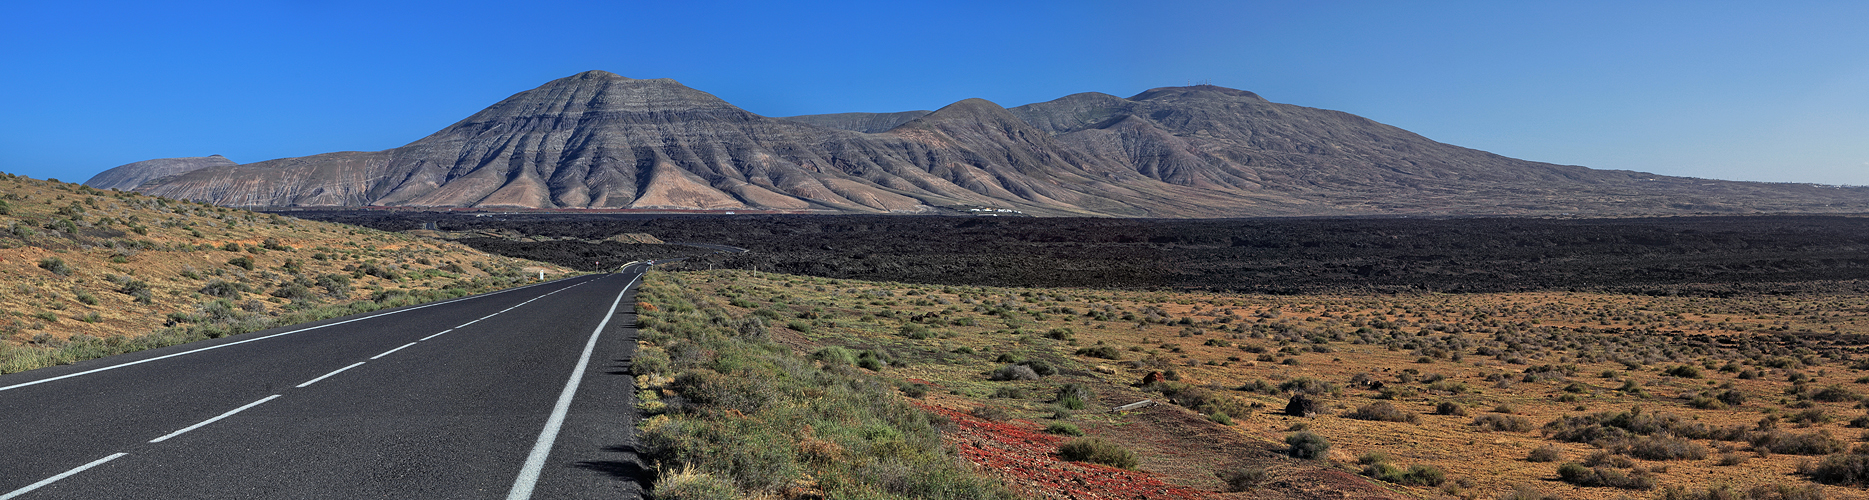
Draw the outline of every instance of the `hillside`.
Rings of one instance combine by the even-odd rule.
[[[220,154],[203,157],[168,158],[140,161],[112,168],[100,173],[88,180],[83,184],[98,189],[130,190],[146,182],[166,177],[178,175],[208,167],[238,165]]]
[[[0,373],[198,339],[222,336],[302,321],[506,287],[536,279],[540,270],[556,276],[567,272],[563,267],[485,254],[459,244],[337,224],[324,223],[0,173]]]
[[[141,192],[226,206],[325,207],[380,205],[423,207],[761,210],[821,213],[930,213],[947,206],[988,206],[1052,216],[1212,217],[1401,214],[1570,214],[1601,215],[1774,212],[1869,213],[1869,188],[1715,181],[1524,161],[1442,143],[1352,114],[1272,102],[1252,92],[1206,85],[1157,88],[1127,98],[1088,92],[1009,109],[982,99],[965,99],[934,111],[765,117],[669,79],[634,79],[592,70],[520,92],[440,131],[398,148],[371,152],[339,152],[237,165],[217,165],[172,175],[139,172],[135,164],[104,172],[94,183],[118,178],[151,179],[134,188]]]

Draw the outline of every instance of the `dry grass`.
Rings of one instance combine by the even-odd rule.
[[[19,371],[48,363],[71,362],[72,345],[111,343],[111,349],[82,349],[86,352],[108,353],[167,326],[213,326],[213,332],[232,332],[317,309],[364,301],[387,305],[411,297],[485,290],[524,282],[521,267],[541,264],[485,254],[457,244],[349,226],[308,221],[215,206],[0,174],[0,255],[0,373]]]
[[[1671,460],[1632,459],[1659,487],[1809,485],[1798,463],[1819,457],[1753,452],[1752,442],[1697,439],[1582,443],[1553,440],[1538,428],[1561,418],[1635,410],[1713,428],[1773,426],[1801,435],[1824,431],[1851,442],[1864,435],[1847,422],[1865,411],[1838,391],[1815,397],[1832,385],[1861,393],[1863,372],[1846,360],[1869,325],[1869,310],[1860,296],[1694,298],[1569,293],[1361,296],[1278,296],[1059,289],[1013,289],[865,282],[729,271],[686,273],[688,283],[723,298],[739,314],[758,314],[794,328],[773,328],[775,337],[807,351],[829,345],[885,353],[895,363],[880,369],[885,375],[930,384],[926,402],[964,411],[989,405],[1039,429],[1060,421],[1138,452],[1140,469],[1213,492],[1228,488],[1211,470],[1263,466],[1274,479],[1308,466],[1243,450],[1283,450],[1285,436],[1300,428],[1330,439],[1332,467],[1356,472],[1355,455],[1378,451],[1398,463],[1437,468],[1449,479],[1439,488],[1397,486],[1420,494],[1491,498],[1525,484],[1564,498],[1614,498],[1630,490],[1580,487],[1557,481],[1560,462],[1526,460],[1535,449],[1575,460],[1618,445],[1652,456],[1702,457]],[[1290,391],[1306,384],[1323,399],[1321,416],[1283,416]],[[1093,386],[1099,399],[1080,411],[1063,408],[1053,397],[1066,382]],[[1033,380],[992,376],[997,369],[1040,360],[1058,373]],[[1110,407],[1146,398],[1175,404],[1131,413],[1103,413]],[[1410,415],[1414,422],[1346,418],[1366,406],[1372,415]],[[1728,394],[1741,404],[1694,405],[1695,397]],[[1678,455],[1650,451],[1654,446],[1681,447],[1690,444],[1707,452]],[[1837,418],[1793,423],[1792,417],[1813,408]],[[1179,418],[1165,412],[1228,414],[1229,426],[1211,418]],[[1865,498],[1859,489],[1830,488],[1831,498]],[[1528,422],[1535,426],[1474,424],[1480,421]],[[1738,454],[1750,456],[1743,468],[1729,465]],[[1137,386],[1152,371],[1163,381]],[[1222,436],[1241,446],[1214,442]]]

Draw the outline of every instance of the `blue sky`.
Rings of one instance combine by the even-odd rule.
[[[136,2],[12,2],[0,11],[0,171],[79,182],[109,167],[144,159],[221,154],[241,163],[335,151],[387,149],[414,141],[514,93],[585,70],[600,69],[635,78],[672,78],[764,116],[935,108],[971,96],[1010,107],[1092,90],[1126,97],[1153,87],[1206,83],[1254,91],[1273,101],[1351,112],[1449,143],[1529,160],[1719,179],[1869,185],[1869,2],[1454,1],[848,2],[619,1],[431,2],[288,0]]]

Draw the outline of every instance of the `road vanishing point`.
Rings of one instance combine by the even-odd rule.
[[[611,274],[582,276],[423,305],[391,309],[0,376],[0,499],[313,499],[640,498],[644,469],[635,452],[634,382],[628,368],[635,349],[634,291],[649,265],[633,264]]]

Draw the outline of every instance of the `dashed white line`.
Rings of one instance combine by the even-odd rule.
[[[374,360],[383,357],[400,350],[414,345],[417,343],[412,341],[411,343],[395,348],[377,355],[368,359]]]
[[[152,440],[148,443],[158,443],[210,424],[276,398],[281,397],[281,395],[273,395],[254,402],[253,402],[204,421]]]
[[[541,283],[487,294],[459,298],[316,326],[130,362],[24,383],[0,387],[2,391],[100,372],[199,352],[359,321],[476,298],[500,294],[546,284]],[[547,427],[550,437],[541,435],[543,450],[547,453],[568,408],[569,396],[574,394],[578,377],[586,368],[597,337],[609,320],[607,315],[587,345],[583,356]],[[119,452],[1,495],[0,500],[9,500],[129,454]],[[149,443],[159,443],[226,418],[282,396],[275,394],[229,411],[222,414],[149,441]],[[524,497],[529,497],[544,458],[537,444],[520,479],[524,484]],[[590,282],[585,281],[545,294],[461,326],[465,326],[507,312],[545,297]],[[460,328],[456,327],[436,333],[369,358],[373,360]],[[358,362],[300,384],[295,388],[302,388],[366,363]],[[632,280],[618,296],[611,309],[612,315],[623,295],[637,280]],[[516,484],[512,495],[520,494],[520,484]]]
[[[336,375],[341,372],[345,371],[360,365],[365,364],[365,362],[358,362],[353,364],[336,370],[298,385],[294,388],[303,388],[329,377]]]
[[[0,496],[0,500],[8,500],[53,483],[115,459],[128,454],[120,452],[75,468],[8,493]]]
[[[268,339],[276,337],[334,326],[456,302],[506,293],[545,284],[541,283],[486,294],[464,297],[386,312],[348,320],[273,334],[255,338],[237,341],[115,365],[28,382],[0,387],[0,392],[109,370],[121,368],[164,359]],[[558,290],[559,291],[587,283],[587,281]]]
[[[643,276],[639,274],[620,291],[609,310],[591,335],[557,402],[546,424],[523,466],[508,496],[507,500],[529,500],[538,481],[546,460],[564,421],[599,338],[627,292]]]

